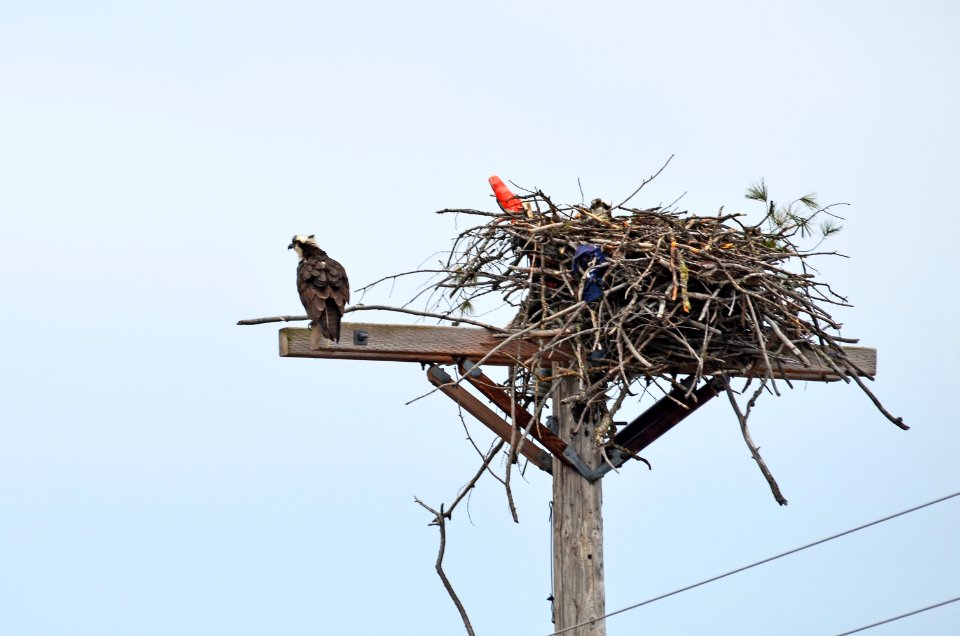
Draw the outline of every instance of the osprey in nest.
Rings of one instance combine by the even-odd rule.
[[[295,249],[299,259],[297,274],[297,287],[301,301],[311,322],[311,347],[319,348],[321,335],[335,342],[339,342],[341,320],[345,306],[349,301],[349,283],[344,267],[318,246],[313,235],[295,235],[287,249]]]

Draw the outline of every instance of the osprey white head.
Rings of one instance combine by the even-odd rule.
[[[308,251],[312,248],[319,251],[319,247],[315,240],[315,235],[309,235],[307,236],[298,234],[293,237],[288,249],[294,249],[299,259],[303,261],[304,255],[304,248],[307,247]]]

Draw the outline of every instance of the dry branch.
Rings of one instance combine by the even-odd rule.
[[[725,381],[725,390],[733,410],[740,424],[742,436],[750,451],[752,457],[756,462],[768,484],[777,503],[782,506],[787,505],[788,501],[783,495],[777,482],[759,452],[759,448],[755,445],[749,432],[748,423],[748,418],[757,399],[765,389],[766,380],[762,380],[759,386],[749,400],[746,409],[742,410],[736,400],[735,394],[729,383]]]
[[[436,525],[440,533],[440,539],[437,558],[435,564],[437,574],[459,613],[469,636],[476,636],[464,607],[444,571],[442,565],[446,547],[446,522],[451,519],[454,511],[475,486],[484,473],[488,471],[503,484],[503,480],[490,471],[490,462],[499,454],[505,442],[499,440],[484,457],[480,467],[469,481],[460,490],[451,505],[447,509],[442,503],[439,511],[429,506],[416,497],[415,502],[431,513],[433,518],[429,525]],[[468,437],[473,444],[473,441],[468,432]]]
[[[503,328],[487,323],[478,321],[461,316],[453,319],[449,313],[443,313],[422,311],[385,305],[367,305],[359,304],[344,308],[343,314],[360,311],[384,311],[404,314],[450,322],[456,325],[462,323],[477,326],[495,332],[505,332]],[[237,326],[246,326],[280,322],[308,321],[309,317],[305,315],[285,315],[279,316],[239,320]]]
[[[468,635],[476,636],[465,609],[443,569],[442,564],[446,546],[446,521],[449,513],[445,513],[442,504],[439,512],[435,510],[418,499],[414,500],[435,516],[430,525],[436,525],[440,533],[440,540],[437,558],[435,564],[435,568],[440,579],[446,590],[457,608],[463,622]]]

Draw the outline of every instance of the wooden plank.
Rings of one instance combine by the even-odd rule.
[[[342,323],[340,343],[324,340],[316,351],[310,347],[310,330],[302,328],[284,328],[280,330],[280,355],[286,357],[321,358],[413,362],[436,363],[450,363],[461,357],[478,360],[504,341],[485,329],[442,326],[400,325],[365,323]],[[519,344],[508,343],[504,351],[493,354],[483,364],[495,366],[511,366],[517,364],[519,359],[529,358],[537,352],[536,345],[530,341]],[[354,334],[366,333],[366,344],[358,344]]]
[[[279,331],[281,357],[293,357],[437,363],[443,364],[465,359],[479,361],[504,340],[504,336],[478,328],[412,325],[396,325],[369,323],[343,323],[341,342],[324,341],[318,349],[310,348],[310,330],[302,328],[284,328]],[[774,378],[781,379],[819,381],[835,381],[840,378],[813,353],[807,353],[812,365],[808,368],[787,354],[781,357],[783,372],[775,369]],[[535,355],[539,346],[536,338],[506,345],[505,350],[491,354],[482,364],[486,366],[512,366]],[[845,347],[844,351],[850,360],[868,376],[876,375],[876,349],[863,347]],[[762,361],[750,368],[704,369],[704,376],[724,370],[733,377],[757,377],[765,374]],[[696,370],[688,366],[679,366],[669,371],[679,374],[692,374]],[[546,360],[556,361],[564,356],[561,352]],[[365,341],[355,339],[355,335],[366,335]]]
[[[427,379],[443,393],[452,399],[468,412],[509,444],[512,442],[514,428],[462,387],[451,385],[452,379],[440,367],[432,367],[427,370]],[[552,472],[552,460],[551,455],[539,447],[528,438],[520,447],[520,453],[541,469],[548,473]]]
[[[475,366],[468,372],[465,366],[461,363],[459,367],[461,373],[465,376],[466,380],[512,419],[517,427],[524,430],[530,427],[530,435],[539,442],[556,457],[569,465],[569,460],[562,455],[568,445],[538,421],[530,425],[533,416],[510,396],[506,389],[489,378]]]
[[[774,367],[774,379],[781,379],[831,382],[840,380],[839,376],[826,364],[821,361],[814,351],[817,347],[810,346],[803,350],[811,363],[811,367],[806,367],[798,360],[789,354],[782,354],[780,359],[783,370],[782,374],[777,370],[776,363],[771,355],[771,363]],[[877,369],[877,349],[855,346],[843,347],[844,353],[854,366],[863,371],[859,375],[863,377],[872,377],[876,375]],[[763,377],[765,373],[763,362],[759,360],[752,368],[739,373],[735,372],[728,374],[734,377]]]

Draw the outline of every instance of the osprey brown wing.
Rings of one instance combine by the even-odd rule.
[[[338,262],[325,254],[312,254],[299,262],[297,284],[300,297],[309,318],[318,326],[325,337],[334,341],[339,341],[341,316],[345,307],[349,301],[349,283],[344,267]]]

